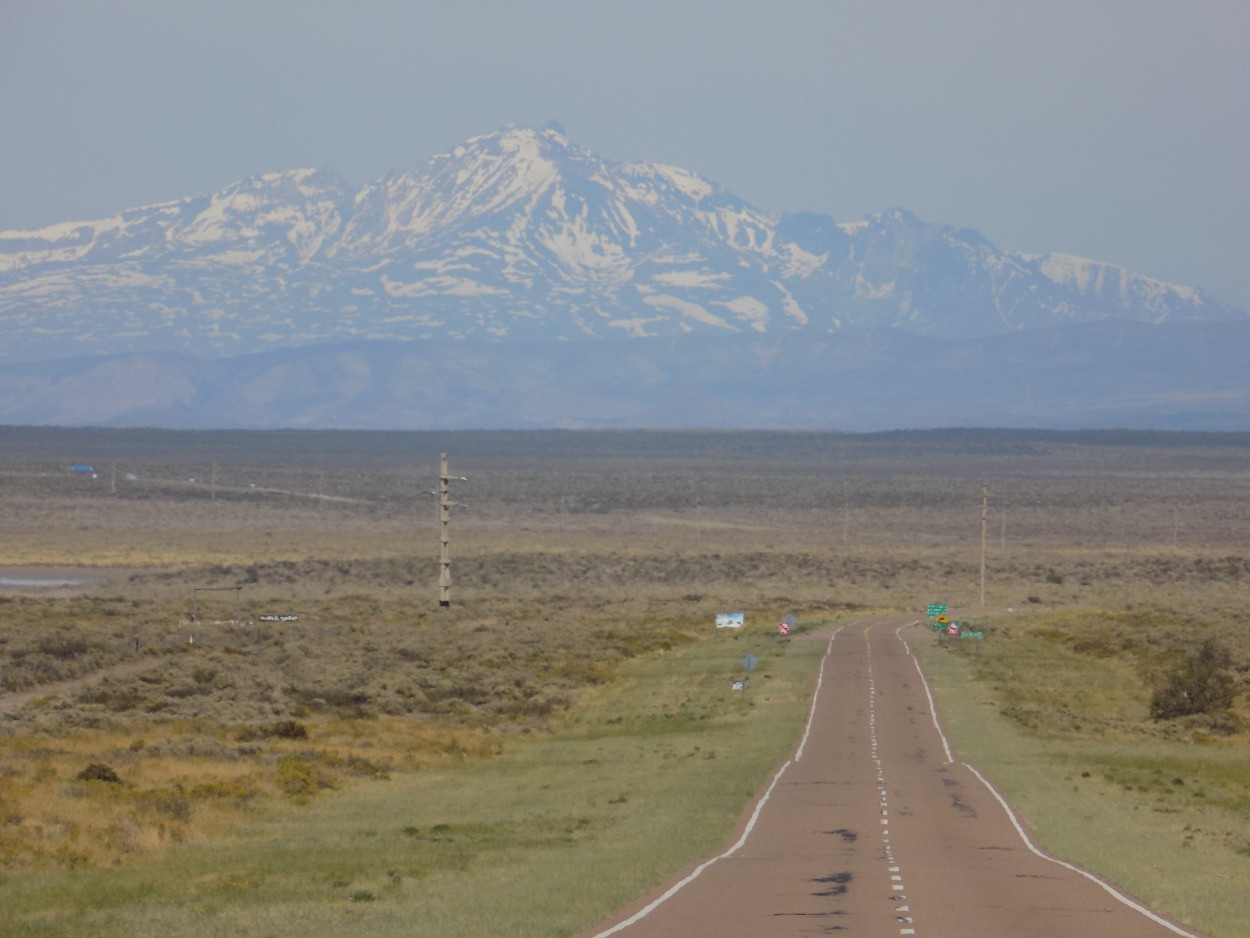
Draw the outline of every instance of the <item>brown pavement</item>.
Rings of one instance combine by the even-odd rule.
[[[741,840],[590,931],[583,938],[760,938],[819,935],[945,938],[1165,938],[1196,934],[1122,901],[1109,888],[1073,868],[1041,856],[1026,842],[1007,808],[973,769],[955,760],[933,714],[929,692],[903,637],[914,616],[870,619],[839,629],[830,640],[806,737],[743,821]]]

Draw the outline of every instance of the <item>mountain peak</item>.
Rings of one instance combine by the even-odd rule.
[[[101,221],[58,225],[32,232],[0,232],[0,357],[11,361],[81,354],[174,351],[213,356],[343,340],[415,341],[480,337],[497,340],[800,333],[819,336],[855,329],[885,328],[950,339],[985,336],[1065,322],[1122,319],[1144,321],[1248,318],[1195,289],[1163,284],[1110,265],[1053,255],[1040,258],[1000,250],[976,233],[925,222],[899,207],[847,224],[811,212],[772,217],[689,169],[648,162],[612,163],[570,141],[558,123],[536,128],[511,124],[354,190],[327,170],[301,169],[259,174],[203,196],[132,210]]]
[[[494,132],[473,137],[449,152],[433,158],[430,162],[443,158],[454,158],[461,159],[471,155],[489,153],[509,154],[519,158],[528,158],[535,154],[548,158],[561,158],[571,154],[584,157],[593,155],[571,143],[559,125],[554,122],[550,122],[541,129],[519,124],[509,124]]]

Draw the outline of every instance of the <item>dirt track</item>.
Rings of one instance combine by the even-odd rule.
[[[39,685],[33,688],[11,693],[0,693],[0,714],[14,712],[33,700],[52,696],[96,684],[106,678],[131,676],[151,669],[163,663],[167,659],[159,658],[142,658],[128,661],[104,668],[81,677]]]
[[[1036,854],[1017,830],[1007,809],[974,770],[953,758],[934,718],[925,684],[898,631],[910,618],[873,619],[845,627],[832,638],[807,738],[742,823],[741,838],[723,854],[689,871],[583,936],[635,938],[751,938],[835,934],[857,936],[915,935],[934,938],[1160,938],[1197,934],[1130,905],[1081,872]]]

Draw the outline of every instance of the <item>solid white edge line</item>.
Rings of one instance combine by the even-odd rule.
[[[1003,808],[1026,847],[1038,857],[1061,866],[1084,877],[1097,884],[1117,900],[1158,924],[1185,938],[1202,938],[1202,936],[1187,931],[1158,915],[1117,890],[1113,886],[1091,873],[1075,865],[1048,855],[1033,844],[1016,815],[1008,803],[982,774],[973,765],[963,762],[964,766],[977,777]]]
[[[1114,898],[1152,921],[1185,938],[1203,938],[1203,936],[1187,931],[1167,920],[1120,892],[1111,885],[1097,876],[1075,865],[1048,855],[1033,844],[1016,815],[1008,803],[986,778],[971,764],[960,761],[962,765],[975,775],[1002,807],[1026,847],[1037,856],[1074,872],[1097,884]],[[900,638],[912,659],[925,689],[929,702],[934,724],[946,752],[948,764],[954,761],[947,739],[938,722],[936,705],[929,686],[918,661],[906,640],[901,634],[902,626],[894,633]]]
[[[946,757],[946,765],[955,762],[949,742],[939,723],[937,707],[928,682],[921,668],[918,660],[912,651],[908,642],[902,635],[901,631],[904,626],[900,626],[894,633],[902,642],[917,671],[929,703],[930,711],[933,724],[943,745]]]
[[[703,862],[683,878],[646,906],[630,917],[592,936],[592,938],[606,938],[636,924],[695,880],[705,871],[717,862],[732,857],[746,842],[753,830],[763,809],[768,802],[781,779],[791,765],[800,760],[812,728],[816,707],[823,682],[825,664],[832,651],[833,641],[845,626],[837,629],[830,638],[823,656],[811,702],[806,727],[794,759],[788,760],[778,769],[767,789],[756,805],[739,839],[726,851]]]
[[[822,657],[815,687],[812,696],[812,700],[806,725],[794,758],[795,763],[801,761],[813,726],[816,709],[816,704],[822,687],[826,663],[832,653],[833,643],[837,636],[846,626],[841,626],[831,636],[827,644],[825,652]]]
[[[732,856],[743,846],[753,829],[764,806],[770,798],[776,786],[789,767],[793,764],[793,760],[787,760],[777,772],[767,790],[757,804],[739,840],[726,851],[703,862],[685,877],[634,915],[611,927],[596,934],[593,938],[605,938],[629,927],[651,914],[654,910],[698,878],[707,869],[716,863]]]

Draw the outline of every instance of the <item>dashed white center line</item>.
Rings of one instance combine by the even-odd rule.
[[[877,781],[879,789],[883,845],[893,892],[890,898],[896,901],[906,900],[906,896],[901,867],[895,864],[895,860],[890,843],[888,811],[888,795],[878,749],[875,708],[876,698],[875,681],[872,675],[872,662],[869,658],[869,682],[870,696],[869,715],[871,756],[878,772]],[[896,918],[900,925],[899,935],[915,935],[914,920],[910,915],[900,915]],[[895,911],[910,913],[910,908],[908,904],[897,905]]]

